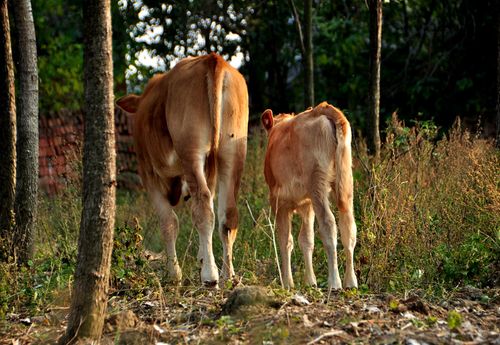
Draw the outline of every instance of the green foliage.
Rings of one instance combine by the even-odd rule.
[[[445,244],[440,245],[436,249],[436,256],[441,263],[442,274],[444,281],[457,282],[474,285],[484,283],[484,284],[493,283],[491,280],[496,271],[498,263],[498,255],[500,255],[498,234],[495,240],[478,233],[469,235],[458,247]]]
[[[57,111],[63,108],[73,110],[80,109],[83,98],[83,60],[82,13],[81,9],[83,4],[81,0],[64,1],[60,0],[43,0],[33,2],[33,9],[37,42],[39,75],[40,109],[42,114],[51,111]]]
[[[435,2],[428,0],[419,1],[392,1],[384,3],[384,16],[381,77],[382,82],[382,114],[391,112],[399,108],[405,119],[414,118],[420,111],[425,119],[433,117],[440,123],[449,126],[457,115],[475,117],[480,113],[493,113],[495,105],[495,61],[495,45],[486,46],[480,42],[495,42],[495,33],[490,28],[496,25],[494,13],[495,3],[491,1],[474,2],[467,0],[448,2]],[[484,51],[479,56],[476,51]]]
[[[495,69],[495,44],[483,46],[481,42],[495,42],[493,1],[474,2],[463,0],[447,3],[423,0],[419,1],[387,1],[383,6],[381,118],[383,122],[392,111],[399,108],[406,120],[419,115],[424,121],[434,117],[438,123],[448,128],[457,115],[472,117],[485,113],[488,119],[495,113],[496,88]],[[266,108],[273,108],[276,112],[303,110],[303,69],[298,35],[289,3],[282,1],[257,1],[209,2],[198,0],[184,3],[143,1],[141,5],[128,5],[125,10],[129,33],[139,41],[131,44],[130,57],[135,69],[130,81],[132,88],[143,84],[154,68],[141,67],[137,59],[139,52],[144,49],[164,62],[165,69],[174,59],[210,51],[216,51],[228,57],[240,50],[246,58],[241,70],[247,78],[250,92],[252,113],[259,113]],[[368,78],[369,12],[365,3],[321,1],[314,4],[313,16],[315,81],[316,101],[325,100],[349,109],[357,128],[366,128]],[[156,26],[163,28],[154,39],[146,39],[143,35]],[[239,35],[240,41],[232,41],[225,38],[229,32]],[[210,49],[195,37],[210,37]],[[296,2],[300,18],[302,16],[302,2]]]
[[[398,312],[399,310],[399,301],[395,299],[391,299],[393,300],[390,300],[389,305],[389,310],[390,310],[394,312]]]
[[[53,299],[59,292],[63,288],[71,281],[74,272],[75,262],[63,257],[48,257],[40,257],[29,261],[27,266],[18,267],[17,263],[0,263],[0,319],[5,318],[7,314],[11,313],[28,312],[32,314],[36,314],[42,312],[47,305],[47,302]]]
[[[215,51],[229,58],[238,52],[243,54],[242,72],[247,79],[250,93],[252,121],[264,108],[272,108],[277,112],[303,110],[303,69],[298,36],[290,6],[286,1],[218,1],[192,0],[187,2],[169,1],[119,2],[115,0],[112,5],[114,71],[117,96],[124,94],[127,89],[139,91],[152,74],[170,68],[170,64],[183,57]],[[495,42],[493,0],[477,2],[462,0],[449,3],[421,1],[384,1],[383,11],[381,117],[382,122],[397,108],[405,119],[418,116],[423,120],[433,119],[447,129],[457,115],[475,118],[480,113],[488,120],[495,114],[496,89],[495,68],[496,45],[481,42]],[[368,8],[364,2],[314,2],[313,20],[316,101],[326,100],[348,110],[356,128],[364,129],[366,125],[368,78]],[[41,114],[66,108],[79,109],[83,95],[83,75],[82,0],[41,0],[33,3],[39,59]],[[161,63],[145,67],[139,60],[140,53],[145,51]],[[302,16],[302,2],[296,2],[298,13]]]
[[[232,317],[228,315],[224,315],[217,319],[215,323],[216,325],[219,329],[221,340],[228,339],[232,335],[233,335],[237,334],[241,332],[241,329]]]
[[[151,269],[148,262],[145,258],[144,248],[142,244],[143,238],[141,234],[142,229],[137,222],[133,227],[127,225],[117,227],[115,230],[110,279],[110,284],[116,294],[124,294],[136,297],[140,296],[145,289],[156,284],[154,281],[154,277],[151,273]]]
[[[40,114],[45,115],[51,112],[56,112],[62,109],[80,110],[83,100],[83,26],[82,9],[85,1],[79,0],[40,0],[32,2],[36,33],[38,57],[40,105]],[[126,48],[131,39],[126,33],[126,27],[124,15],[118,9],[118,0],[113,0],[112,6],[114,77],[117,94],[121,96],[124,92],[126,61],[125,62]]]
[[[363,3],[352,3],[347,10],[343,5],[326,2],[322,2],[318,5],[316,16],[317,31],[314,37],[315,63],[315,89],[317,102],[325,100],[333,104],[349,109],[358,127],[365,124],[365,116],[361,115],[366,111],[365,99],[368,89],[368,80],[367,76],[368,68],[368,49],[367,38],[369,34],[368,27],[368,9]]]
[[[189,55],[197,55],[214,51],[229,57],[239,51],[237,40],[228,39],[227,35],[231,33],[238,34],[245,30],[246,23],[247,7],[244,1],[221,2],[193,0],[188,2],[170,1],[159,2],[147,0],[134,3],[124,2],[121,11],[128,25],[127,31],[133,39],[129,43],[129,62],[133,67],[130,71],[129,80],[133,86],[140,84],[154,73],[169,68],[171,62]],[[144,68],[139,61],[139,54],[145,49],[162,62],[157,66]],[[204,40],[200,43],[199,36]],[[161,26],[161,30],[154,29]]]
[[[125,226],[116,228],[115,230],[113,251],[112,258],[112,277],[119,282],[122,282],[127,279],[131,279],[135,277],[135,273],[143,268],[146,262],[141,255],[143,250],[142,245],[142,236],[139,234],[141,229],[138,225],[134,227]]]
[[[452,310],[448,312],[447,320],[448,326],[450,330],[454,330],[460,327],[462,322],[462,315],[458,312],[456,310]]]

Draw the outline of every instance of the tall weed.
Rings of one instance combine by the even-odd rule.
[[[394,116],[388,126],[382,159],[371,165],[364,149],[357,150],[355,199],[359,236],[357,261],[361,271],[361,280],[376,290],[424,287],[434,283],[444,284],[451,287],[460,284],[472,284],[482,286],[493,286],[497,284],[495,272],[499,270],[500,192],[500,155],[492,143],[472,136],[460,127],[460,122],[456,123],[449,133],[438,140],[438,129],[430,122],[417,123],[411,128],[407,127]]]

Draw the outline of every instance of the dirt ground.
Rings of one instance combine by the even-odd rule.
[[[500,344],[500,289],[482,290],[472,288],[461,289],[438,301],[430,301],[422,292],[414,291],[406,295],[374,294],[361,295],[355,291],[330,292],[313,289],[300,293],[260,287],[249,286],[232,289],[172,288],[163,290],[161,295],[150,293],[139,299],[114,296],[109,301],[109,315],[106,320],[102,344],[266,344],[410,344]],[[11,315],[0,323],[0,344],[52,344],[63,334],[68,307],[52,305],[40,315]]]

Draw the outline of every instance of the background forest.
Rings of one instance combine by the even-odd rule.
[[[146,80],[153,74],[164,70],[181,57],[215,51],[229,58],[240,52],[242,59],[241,71],[248,81],[253,119],[267,107],[277,112],[301,111],[303,107],[303,71],[298,33],[289,1],[185,1],[181,2],[135,1],[112,2],[115,90],[118,97],[127,91],[142,90]],[[437,1],[431,0],[409,1],[384,1],[383,16],[381,86],[381,121],[383,125],[395,110],[402,119],[434,120],[440,127],[449,128],[458,115],[474,123],[480,116],[491,128],[495,117],[496,95],[496,19],[492,1]],[[364,1],[313,1],[313,47],[316,102],[325,100],[347,110],[356,129],[365,129],[368,108],[369,12]],[[82,68],[82,1],[41,0],[33,3],[40,67],[41,93],[41,113],[64,108],[79,109],[83,95]],[[301,16],[303,3],[296,0],[297,10]],[[144,60],[145,52],[152,57]]]
[[[240,226],[234,249],[234,264],[238,279],[224,283],[220,291],[199,290],[198,239],[187,206],[178,210],[180,230],[177,246],[183,277],[182,287],[173,286],[167,278],[158,218],[137,179],[135,166],[124,168],[120,157],[134,155],[129,131],[126,116],[116,117],[118,181],[109,295],[102,343],[225,343],[238,341],[258,344],[320,342],[316,336],[328,328],[332,337],[340,334],[339,342],[362,342],[399,343],[416,334],[429,343],[497,340],[500,266],[500,154],[498,147],[500,112],[500,7],[495,0],[458,0],[312,1],[310,28],[307,24],[306,0],[217,0],[157,1],[145,0],[111,2],[114,100],[128,93],[141,93],[148,79],[156,73],[167,71],[185,56],[217,52],[239,69],[248,83],[250,106],[250,120],[247,159],[239,198]],[[38,0],[32,2],[38,63],[40,128],[62,127],[60,137],[73,137],[62,163],[70,168],[58,172],[58,189],[38,193],[31,254],[21,258],[0,254],[0,343],[53,343],[64,333],[78,258],[78,239],[83,211],[82,115],[85,111],[85,29],[87,0]],[[354,206],[358,235],[354,261],[360,287],[330,296],[326,282],[327,261],[320,239],[316,238],[314,258],[318,289],[302,285],[304,267],[298,247],[292,254],[293,272],[298,285],[294,292],[280,289],[273,223],[263,171],[267,138],[259,122],[262,111],[270,107],[275,112],[299,112],[324,100],[342,109],[353,127]],[[380,155],[375,155],[370,143],[372,110],[370,14],[374,3],[383,4],[380,72]],[[256,311],[263,319],[224,315],[225,305],[237,284],[265,286],[281,304],[277,311]],[[12,38],[14,69],[20,70],[20,39]],[[220,269],[222,245],[214,235],[214,255]],[[297,292],[313,303],[307,309],[293,301]],[[6,248],[8,233],[0,221],[1,251]],[[135,328],[139,338],[125,338],[125,328]],[[339,240],[339,263],[342,276],[344,260]],[[374,313],[387,324],[377,330]],[[74,126],[66,134],[61,121],[67,120]],[[45,165],[39,163],[42,191]],[[468,298],[467,303],[457,302],[456,295]],[[294,218],[294,234],[298,233],[299,221]],[[23,98],[16,83],[17,102]],[[307,44],[308,27],[311,31],[311,46]],[[310,52],[312,64],[305,60]],[[387,340],[385,334],[398,335]]]

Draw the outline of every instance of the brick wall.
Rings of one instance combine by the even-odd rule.
[[[81,158],[83,146],[83,117],[81,112],[72,112],[63,110],[56,113],[51,113],[41,116],[39,123],[39,185],[41,190],[50,195],[58,193],[68,186],[68,183],[78,183],[81,170]],[[117,161],[117,167],[118,183],[120,187],[129,188],[136,188],[141,184],[137,174],[137,166],[131,133],[131,119],[123,112],[117,109],[115,113]]]

